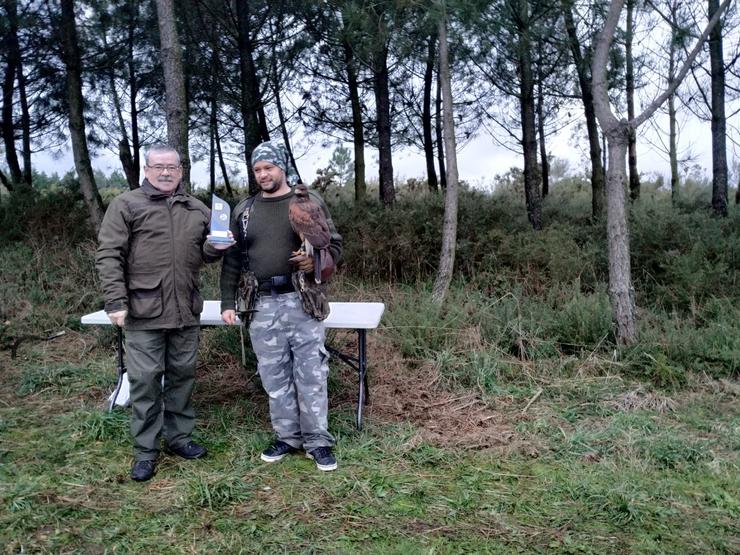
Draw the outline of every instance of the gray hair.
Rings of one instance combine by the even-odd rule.
[[[149,159],[151,154],[156,154],[173,153],[177,156],[178,164],[181,162],[179,153],[175,148],[169,145],[161,143],[158,143],[151,146],[145,153],[145,163],[149,166]]]

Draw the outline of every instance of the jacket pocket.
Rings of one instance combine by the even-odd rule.
[[[161,277],[156,275],[131,275],[129,281],[129,310],[130,314],[133,318],[146,319],[154,318],[160,316],[163,311],[162,289],[161,284]]]
[[[191,309],[193,314],[198,315],[202,313],[204,306],[204,301],[202,296],[199,291],[198,287],[194,285],[191,294]]]

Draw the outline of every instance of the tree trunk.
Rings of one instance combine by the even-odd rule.
[[[1,169],[0,171],[0,184],[2,184],[6,189],[9,192],[13,190],[13,187],[9,180],[5,174]]]
[[[255,70],[250,33],[249,8],[248,0],[236,0],[236,9],[238,29],[238,40],[241,86],[241,109],[244,131],[245,160],[248,169],[249,189],[250,194],[256,194],[259,188],[252,171],[251,156],[252,152],[263,140],[257,113],[259,101],[257,85],[257,96],[254,85],[258,83]]]
[[[537,118],[539,142],[541,165],[540,163],[542,183],[542,198],[546,197],[549,193],[549,164],[547,156],[543,105],[544,103],[544,97],[542,87],[543,78],[538,70],[537,93]]]
[[[219,93],[221,85],[220,80],[222,70],[217,43],[214,40],[211,44],[212,52],[211,97],[210,127],[212,140],[210,165],[211,169],[211,181],[215,190],[215,158],[218,157],[218,161],[222,174],[225,190],[230,197],[234,196],[228,177],[226,168],[222,153],[218,123],[218,109]]]
[[[602,155],[602,163],[605,169],[605,177],[608,172],[607,148],[607,138],[605,133],[602,133],[601,138],[602,146],[601,150],[603,154]],[[606,201],[606,189],[605,191],[604,201]]]
[[[632,122],[635,118],[634,100],[635,88],[632,47],[633,31],[633,16],[635,4],[635,0],[627,0],[627,12],[625,46],[626,70],[626,88],[628,120]],[[629,164],[629,182],[630,198],[634,201],[638,199],[640,195],[640,181],[637,163],[636,136],[636,129],[630,126],[630,134],[628,138]]]
[[[190,176],[190,165],[188,139],[188,109],[183,65],[182,60],[182,50],[177,30],[174,9],[174,0],[156,0],[156,4],[160,34],[162,66],[164,74],[166,115],[169,145],[176,149],[180,155],[183,171],[182,180],[185,188],[189,193],[191,189]]]
[[[23,68],[23,59],[19,44],[18,29],[17,0],[6,0],[5,4],[8,17],[8,35],[10,42],[10,49],[9,56],[13,57],[16,63],[16,67],[18,90],[21,112],[21,126],[23,169],[22,182],[29,187],[32,186],[32,174],[31,151],[30,137],[31,131],[30,115],[26,89],[26,83]]]
[[[668,99],[669,137],[669,159],[671,175],[670,180],[672,205],[675,207],[679,197],[679,182],[678,163],[677,140],[677,113],[675,104],[676,94],[671,94]],[[675,17],[675,5],[671,12],[673,17],[672,23],[671,42],[669,49],[669,57],[668,80],[670,85],[675,78],[676,66],[677,36],[678,23]]]
[[[19,185],[22,181],[22,173],[18,159],[15,141],[15,133],[13,103],[14,82],[17,70],[17,64],[12,56],[8,56],[3,86],[2,128],[6,159],[10,173],[10,181],[15,185]]]
[[[26,185],[32,186],[33,176],[31,154],[31,144],[30,140],[31,130],[30,115],[25,82],[25,77],[23,70],[22,59],[17,68],[18,76],[19,95],[21,110],[22,150],[23,166],[23,180]]]
[[[75,167],[78,175],[81,191],[89,212],[91,224],[96,234],[99,230],[104,212],[102,202],[95,181],[86,139],[82,90],[82,82],[77,33],[75,23],[74,4],[73,0],[61,0],[61,33],[63,52],[63,56],[67,74],[66,85],[66,93],[69,112],[69,126],[73,150]]]
[[[529,28],[528,0],[519,0],[519,15],[518,20],[519,42],[517,51],[520,86],[520,99],[522,134],[522,143],[524,154],[524,184],[526,204],[528,219],[535,230],[541,229],[541,202],[539,188],[539,174],[537,166],[537,147],[535,125],[534,83],[531,64],[531,58]]]
[[[394,178],[393,173],[391,141],[391,119],[390,108],[389,75],[387,62],[388,52],[387,45],[382,45],[376,52],[374,67],[374,86],[377,114],[377,128],[379,144],[379,197],[384,206],[388,207],[393,205],[395,200]]]
[[[632,344],[637,339],[636,312],[634,290],[631,279],[630,247],[626,205],[626,173],[625,158],[627,153],[628,139],[630,131],[624,122],[608,133],[609,171],[607,177],[607,234],[609,265],[609,294],[613,312],[613,318],[617,339],[624,344]]]
[[[119,159],[125,174],[128,186],[131,191],[139,187],[138,178],[138,171],[135,164],[128,141],[124,138],[119,141],[118,150]]]
[[[447,184],[447,173],[445,167],[445,160],[444,141],[442,136],[443,132],[442,119],[442,95],[441,80],[438,70],[435,104],[435,121],[436,131],[437,157],[439,169],[440,185],[443,190],[446,190]]]
[[[435,171],[434,148],[434,143],[432,135],[431,94],[432,84],[434,76],[436,36],[431,35],[428,40],[428,49],[427,60],[424,77],[423,110],[422,120],[424,149],[426,164],[428,187],[431,192],[438,192],[438,187],[437,176]]]
[[[119,143],[118,155],[130,190],[133,190],[139,187],[138,178],[138,170],[131,154],[131,149],[127,138],[122,138]]]
[[[278,69],[278,55],[275,50],[275,45],[274,41],[272,46],[271,67],[271,79],[275,105],[278,116],[278,120],[284,144],[287,150],[292,165],[297,177],[299,183],[303,182],[295,159],[288,131],[280,96],[281,84],[280,75]],[[281,36],[282,32],[282,27],[278,24],[277,28],[274,32],[274,36]]]
[[[221,147],[220,136],[218,128],[218,122],[216,119],[216,125],[214,128],[214,135],[219,164],[224,182],[224,185],[229,196],[233,198],[234,193],[229,180],[227,170],[222,151]]]
[[[215,192],[216,184],[216,152],[215,139],[216,117],[216,112],[217,106],[214,92],[212,87],[210,103],[209,124],[209,189],[212,196]]]
[[[119,159],[121,163],[130,191],[138,187],[138,171],[135,169],[129,143],[128,134],[125,123],[119,96],[116,87],[114,69],[110,60],[105,70],[111,97],[116,115],[121,136],[118,146]],[[107,35],[108,29],[104,27],[101,33],[101,37],[104,49],[109,52],[109,46],[107,42]]]
[[[3,89],[3,132],[6,149],[6,158],[11,174],[11,178],[16,185],[25,184],[31,186],[30,138],[30,122],[26,98],[25,83],[22,67],[22,61],[18,38],[18,25],[17,4],[16,0],[5,0],[8,28],[3,47],[7,52],[7,69]],[[14,88],[13,84],[17,77],[18,87],[21,104],[21,120],[22,154],[24,162],[24,169],[21,173],[15,142],[15,123],[13,105]]]
[[[592,66],[594,106],[600,125],[608,139],[609,159],[607,173],[607,224],[609,263],[609,290],[615,324],[617,341],[623,344],[633,344],[637,339],[634,293],[631,281],[629,239],[626,213],[625,184],[626,175],[625,160],[630,127],[636,127],[648,119],[669,97],[684,78],[713,27],[718,22],[720,14],[732,0],[725,0],[712,17],[679,71],[674,81],[666,90],[659,94],[647,108],[631,122],[619,121],[612,111],[609,100],[606,71],[609,51],[625,0],[611,0],[603,29],[596,37]]]
[[[679,187],[680,181],[678,167],[677,138],[677,129],[675,99],[675,95],[671,95],[668,100],[669,132],[669,156],[671,176],[670,178],[671,196],[672,205],[676,206],[679,196]]]
[[[446,15],[443,14],[438,24],[439,38],[440,78],[444,108],[444,138],[448,172],[449,172],[445,194],[445,206],[439,269],[433,288],[432,296],[434,301],[440,304],[446,295],[453,276],[456,248],[457,221],[458,215],[458,175],[456,153],[453,106],[446,31]]]
[[[594,109],[592,87],[590,71],[584,59],[578,37],[572,13],[572,0],[562,0],[562,4],[566,30],[568,35],[570,49],[575,63],[585,115],[591,167],[592,201],[592,216],[596,219],[603,217],[605,206],[605,165],[602,160],[602,151],[597,120]]]
[[[354,153],[354,162],[355,202],[359,202],[365,199],[367,190],[365,172],[365,166],[364,149],[365,145],[363,121],[358,82],[357,73],[355,66],[353,51],[351,46],[345,37],[343,41],[344,60],[347,73],[349,93],[352,113],[353,143]]]
[[[728,213],[728,174],[726,144],[725,91],[725,84],[722,35],[722,25],[720,20],[712,29],[709,39],[709,49],[710,55],[712,104],[711,108],[712,158],[713,173],[712,184],[712,205],[713,213],[717,216],[726,217]],[[709,10],[708,14],[710,18],[719,11],[719,0],[709,0]]]
[[[280,97],[280,89],[277,79],[274,83],[275,102],[280,128],[284,143],[288,152],[289,158],[297,177],[299,183],[303,182],[295,159],[289,135]]]
[[[131,152],[132,156],[131,171],[131,176],[128,180],[130,189],[132,190],[139,187],[140,179],[140,143],[138,123],[138,110],[137,103],[138,87],[136,75],[137,75],[134,52],[135,48],[135,33],[138,23],[138,16],[139,2],[136,0],[129,0],[129,10],[130,18],[128,24],[127,57],[130,102],[131,124]]]
[[[609,102],[606,69],[609,48],[613,40],[624,0],[613,0],[604,27],[595,40],[594,56],[592,63],[592,81],[595,112],[608,143],[607,184],[607,232],[609,279],[609,290],[616,340],[622,344],[632,344],[637,341],[636,313],[633,288],[631,280],[630,250],[626,209],[626,170],[625,161],[628,145],[629,128],[627,122],[617,120],[613,113]]]

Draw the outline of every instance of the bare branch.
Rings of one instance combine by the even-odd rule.
[[[683,80],[690,69],[695,59],[702,48],[710,33],[732,1],[733,0],[724,0],[717,11],[713,15],[698,40],[696,44],[682,66],[675,79],[664,92],[660,95],[639,115],[629,122],[632,127],[636,128],[653,115],[654,113],[676,89]],[[596,57],[593,62],[596,64]],[[623,3],[619,0],[618,4]]]

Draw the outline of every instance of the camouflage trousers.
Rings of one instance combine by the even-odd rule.
[[[264,388],[268,395],[271,422],[278,439],[294,447],[311,450],[317,447],[334,445],[334,438],[328,431],[328,406],[327,383],[329,357],[324,345],[324,324],[304,313],[298,293],[286,293],[273,296],[267,295],[258,296],[254,318],[249,329],[252,346],[257,357],[259,374]]]

